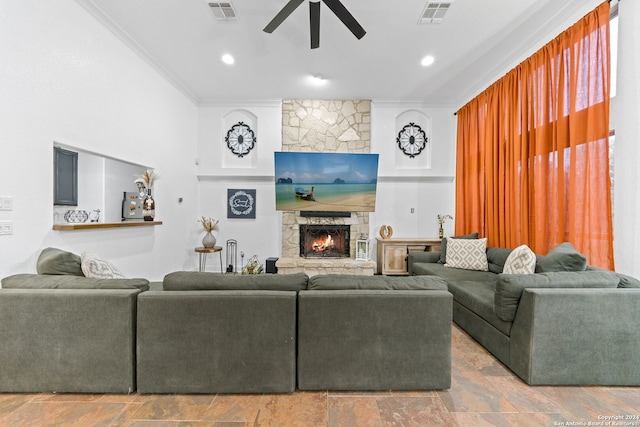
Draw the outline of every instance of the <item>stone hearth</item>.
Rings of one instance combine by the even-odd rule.
[[[355,261],[356,238],[361,234],[368,234],[369,224],[369,214],[360,212],[354,213],[348,218],[325,218],[301,217],[298,212],[283,212],[282,256],[276,263],[279,274],[288,274],[304,272],[311,276],[319,274],[327,274],[332,273],[349,274],[374,275],[378,264],[372,261]],[[302,258],[299,254],[300,233],[299,224],[347,224],[351,226],[350,241],[350,258]]]
[[[282,258],[277,261],[278,274],[290,274],[303,272],[310,276],[325,274],[345,274],[368,275],[373,275],[376,270],[376,263],[371,261],[357,261],[345,258],[340,259],[300,258]]]

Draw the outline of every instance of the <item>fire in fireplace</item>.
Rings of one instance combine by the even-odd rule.
[[[342,258],[349,257],[350,251],[349,239],[350,239],[350,225],[337,225],[333,224],[311,225],[307,224],[305,225],[300,225],[300,256],[305,258],[314,257],[325,257]]]

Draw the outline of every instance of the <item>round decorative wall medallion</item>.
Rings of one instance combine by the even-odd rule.
[[[239,157],[242,157],[250,152],[254,147],[256,142],[256,138],[252,129],[247,124],[240,122],[231,127],[227,133],[225,140],[229,149]]]
[[[405,125],[399,133],[396,140],[399,148],[403,153],[411,158],[413,158],[421,153],[426,146],[428,139],[423,129],[418,125],[412,122],[407,125]]]

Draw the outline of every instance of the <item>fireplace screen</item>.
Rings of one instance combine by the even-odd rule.
[[[349,241],[350,237],[350,225],[340,225],[324,224],[322,225],[300,225],[300,256],[305,258],[316,257],[325,257],[342,258],[349,257],[350,251]]]

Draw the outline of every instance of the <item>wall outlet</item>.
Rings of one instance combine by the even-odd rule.
[[[415,213],[415,208],[412,207],[410,210],[411,215],[412,214]]]
[[[0,196],[0,210],[3,211],[11,211],[13,208],[13,198],[11,197],[6,197],[2,196],[1,198]]]
[[[13,234],[13,222],[11,221],[0,221],[0,235],[9,235]]]

